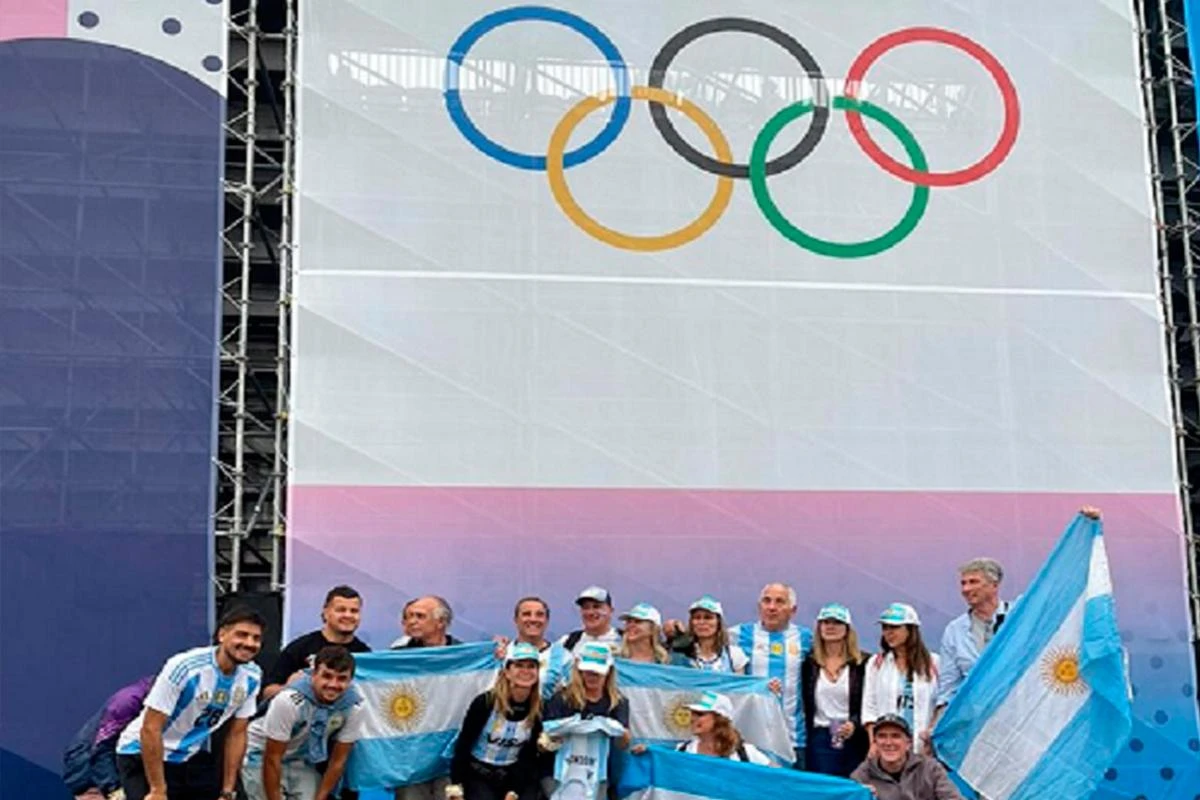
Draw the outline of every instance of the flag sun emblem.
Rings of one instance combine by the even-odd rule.
[[[418,690],[411,686],[401,685],[385,697],[383,710],[393,727],[403,731],[412,731],[420,721],[424,713],[426,705],[424,698]]]
[[[1077,695],[1086,692],[1088,687],[1080,672],[1079,653],[1077,647],[1061,646],[1050,649],[1042,658],[1041,670],[1044,683],[1054,692],[1066,695]]]
[[[689,735],[691,731],[691,710],[687,707],[698,699],[698,695],[679,695],[666,705],[663,712],[663,720],[668,729],[681,737]]]

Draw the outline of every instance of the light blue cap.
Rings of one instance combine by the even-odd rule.
[[[884,624],[891,625],[913,625],[920,626],[920,619],[918,613],[912,606],[902,603],[892,603],[883,612],[880,617],[879,621]]]
[[[588,642],[581,647],[576,657],[576,668],[580,670],[605,675],[611,670],[613,663],[612,653],[611,649],[607,644],[595,642]]]
[[[817,621],[828,620],[836,621],[848,625],[852,625],[852,618],[850,610],[844,605],[836,603],[832,603],[824,606],[817,615]]]
[[[661,612],[653,606],[647,603],[639,603],[627,612],[623,613],[620,618],[623,620],[631,619],[636,620],[649,621],[661,626],[662,622]]]
[[[508,646],[504,660],[506,664],[519,661],[539,661],[539,652],[533,645],[526,642],[512,642]]]
[[[688,611],[704,610],[719,616],[724,617],[723,608],[720,602],[710,595],[706,594],[691,604]]]

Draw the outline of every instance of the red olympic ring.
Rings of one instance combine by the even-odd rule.
[[[958,49],[976,59],[990,74],[999,88],[1004,104],[1005,116],[1002,131],[994,148],[974,165],[952,172],[920,172],[891,158],[872,140],[858,111],[846,109],[845,117],[854,138],[869,158],[887,172],[910,183],[927,187],[954,187],[978,180],[997,168],[1009,155],[1016,141],[1020,122],[1020,108],[1016,89],[1006,70],[994,56],[979,44],[960,34],[939,28],[914,27],[896,31],[878,39],[861,52],[850,67],[844,93],[848,97],[857,99],[862,80],[868,70],[884,53],[901,45],[916,42],[942,43]]]

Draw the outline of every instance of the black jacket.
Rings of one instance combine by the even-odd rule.
[[[850,720],[855,725],[855,731],[845,746],[857,762],[865,759],[869,746],[869,739],[863,725],[861,717],[866,665],[869,659],[869,654],[864,653],[862,662],[849,665]],[[821,668],[810,655],[801,665],[801,689],[807,737],[807,741],[812,741],[814,725],[815,703],[815,690]]]

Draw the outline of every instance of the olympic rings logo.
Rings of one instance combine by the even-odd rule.
[[[704,36],[721,32],[741,32],[760,36],[785,49],[800,65],[812,86],[814,99],[824,97],[825,74],[810,52],[788,33],[761,21],[737,17],[722,17],[698,21],[673,35],[653,59],[647,85],[630,86],[629,69],[615,44],[597,27],[573,13],[545,6],[515,6],[484,15],[462,32],[447,55],[445,104],[452,123],[477,150],[501,163],[518,169],[545,172],[555,201],[568,219],[593,238],[615,247],[642,252],[669,250],[696,240],[716,224],[731,202],[734,179],[749,179],[756,204],[770,225],[790,242],[819,255],[846,259],[873,256],[896,246],[914,230],[926,211],[931,187],[957,187],[986,177],[1004,162],[1015,145],[1020,124],[1020,106],[1015,86],[1002,64],[985,48],[960,33],[934,27],[913,27],[894,31],[872,42],[853,61],[846,77],[844,93],[827,104],[811,101],[794,102],[775,113],[756,136],[747,163],[735,163],[729,142],[716,123],[699,106],[663,88],[667,71],[681,49]],[[584,36],[599,50],[613,72],[617,92],[587,97],[568,110],[553,130],[545,156],[512,151],[484,135],[465,112],[460,92],[460,71],[467,54],[479,39],[498,27],[523,20],[558,24]],[[978,60],[999,87],[1004,107],[1004,121],[998,140],[985,156],[969,167],[947,172],[930,172],[927,159],[913,133],[887,110],[857,97],[869,68],[889,50],[914,42],[945,44]],[[592,218],[577,204],[566,182],[565,171],[598,156],[613,143],[625,127],[634,100],[646,102],[654,125],[668,145],[685,160],[717,178],[712,198],[699,217],[679,229],[655,236],[637,236],[613,230]],[[871,240],[839,243],[818,238],[789,221],[771,198],[766,179],[798,165],[814,150],[826,132],[831,109],[843,112],[853,138],[870,160],[890,174],[914,186],[908,210],[894,227]],[[587,116],[612,104],[610,120],[594,138],[571,151],[566,150],[572,133]],[[681,137],[666,113],[668,105],[690,119],[704,134],[714,155],[699,151]],[[893,159],[870,137],[862,117],[874,119],[901,143],[909,165]],[[789,124],[805,118],[809,121],[806,133],[791,150],[768,161],[771,144]]]

